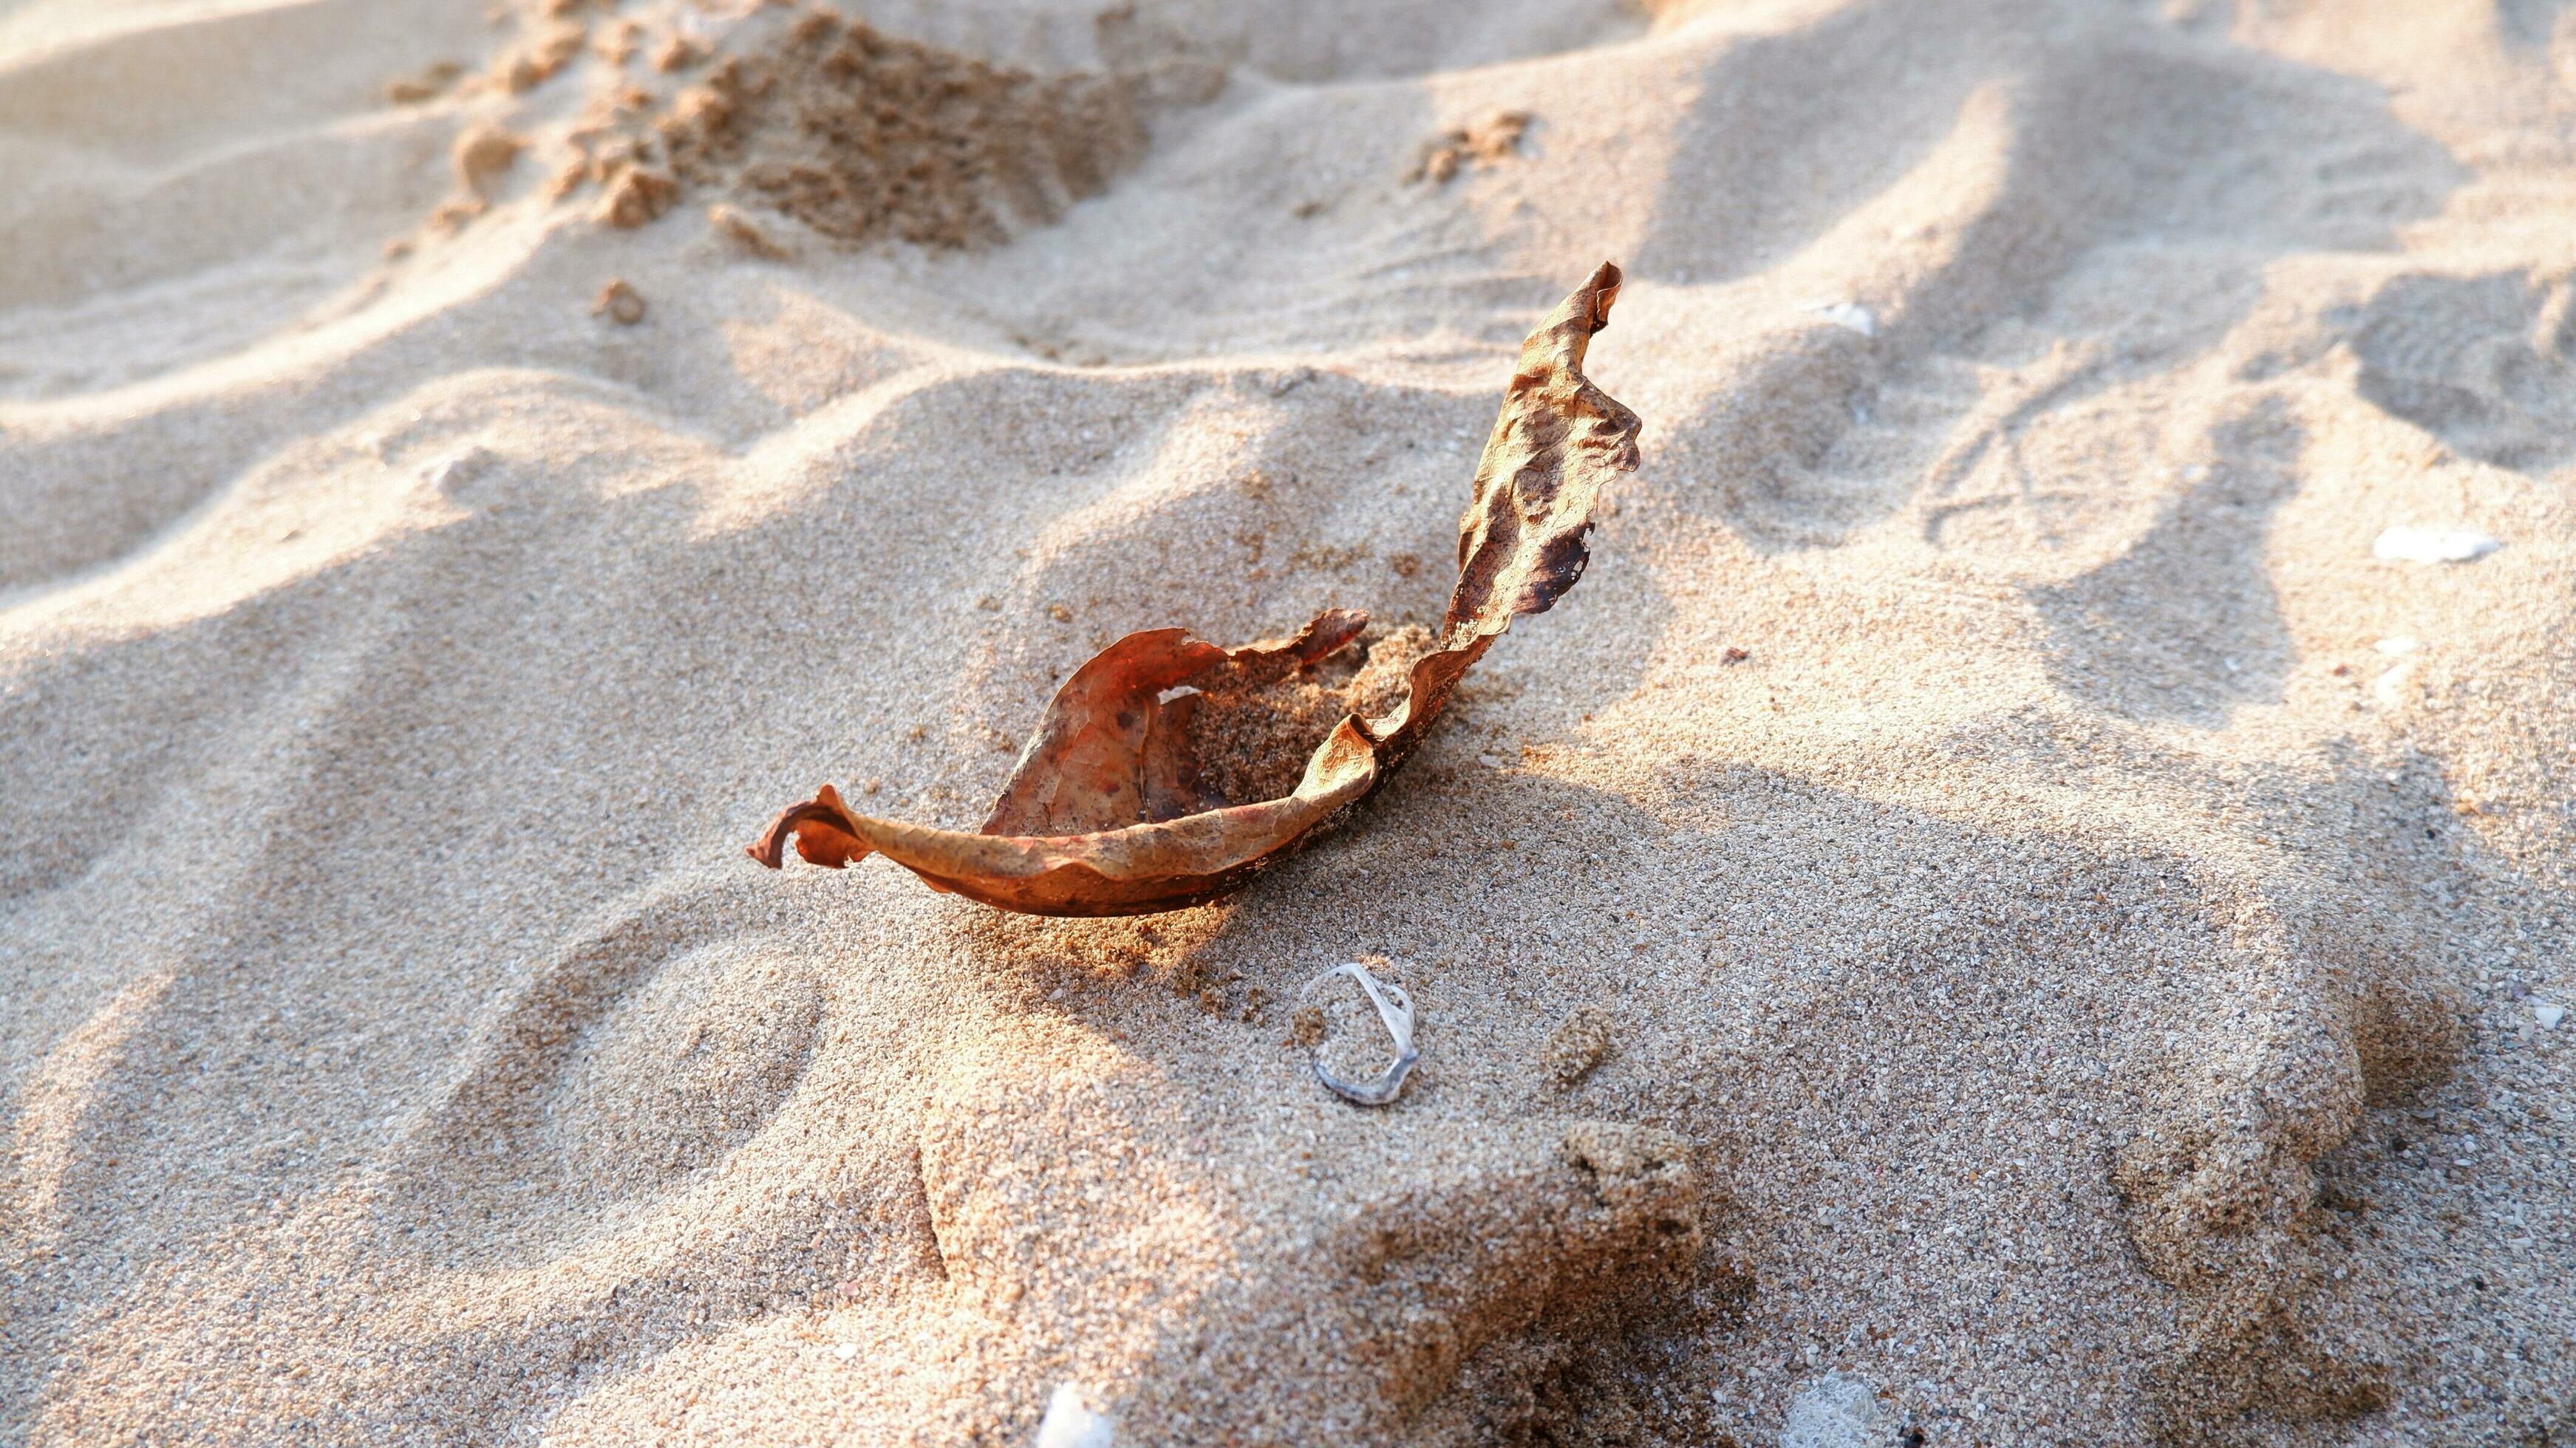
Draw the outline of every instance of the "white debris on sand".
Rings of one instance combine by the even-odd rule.
[[[2405,687],[2416,670],[2416,660],[2405,659],[2382,673],[2374,682],[2372,690],[2374,698],[2383,707],[2395,707],[2403,700]]]
[[[1866,1381],[1836,1372],[1803,1387],[1792,1400],[1780,1437],[1781,1448],[1881,1448],[1893,1439],[1892,1416]]]
[[[2422,563],[2454,563],[2474,561],[2501,548],[2501,541],[2491,535],[2473,530],[2398,526],[2383,531],[2373,545],[2373,556],[2378,559]]]
[[[1872,310],[1864,304],[1847,300],[1820,300],[1805,304],[1803,309],[1818,314],[1825,320],[1866,337],[1874,337],[1877,330],[1877,318]]]
[[[1035,1441],[1036,1448],[1111,1448],[1114,1438],[1111,1422],[1084,1402],[1080,1393],[1071,1383],[1058,1385],[1051,1397],[1047,1411],[1040,1424]]]

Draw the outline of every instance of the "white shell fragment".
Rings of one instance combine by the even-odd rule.
[[[2533,1013],[2537,1021],[2544,1029],[2555,1030],[2567,1015],[2566,1007],[2556,1004],[2538,1004],[2533,1007]]]
[[[2454,563],[2474,561],[2500,548],[2502,542],[2491,535],[2471,530],[2441,529],[2402,526],[2386,529],[2373,544],[2373,556],[2379,559],[2423,563]]]
[[[1822,300],[1808,303],[1803,309],[1816,313],[1825,320],[1865,337],[1874,337],[1877,327],[1877,320],[1873,311],[1864,304],[1847,300]]]
[[[2396,708],[2404,699],[2406,688],[2416,668],[2416,660],[2405,659],[2380,674],[2371,687],[2373,696],[2382,707]]]
[[[1113,1448],[1114,1435],[1110,1421],[1087,1405],[1072,1383],[1063,1383],[1055,1389],[1036,1435],[1035,1448]]]
[[[1415,1014],[1408,994],[1399,986],[1378,981],[1363,965],[1353,962],[1338,965],[1314,977],[1300,993],[1301,1000],[1335,976],[1347,976],[1358,984],[1376,1010],[1392,1040],[1396,1053],[1386,1069],[1370,1081],[1352,1082],[1339,1077],[1323,1063],[1318,1042],[1309,1061],[1319,1082],[1336,1094],[1359,1105],[1382,1106],[1393,1103],[1419,1057],[1413,1041]]]

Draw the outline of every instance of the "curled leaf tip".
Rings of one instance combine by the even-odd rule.
[[[1513,382],[1479,463],[1472,500],[1460,524],[1460,576],[1443,622],[1453,639],[1497,635],[1519,614],[1543,612],[1577,581],[1588,562],[1588,536],[1599,489],[1612,476],[1638,467],[1639,418],[1598,388],[1582,371],[1591,337],[1605,326],[1623,276],[1615,265],[1606,262],[1529,334]]]
[[[1609,322],[1609,315],[1623,281],[1623,271],[1614,263],[1604,261],[1598,266],[1593,274],[1574,295],[1584,304],[1588,317],[1587,333],[1595,333],[1606,328]]]
[[[814,800],[793,805],[782,811],[746,851],[756,862],[773,869],[781,868],[786,845],[792,837],[799,855],[810,863],[836,868],[844,867],[871,852],[870,847],[852,831],[849,814],[832,784],[823,784]]]
[[[831,786],[781,812],[746,853],[777,869],[791,840],[806,861],[836,868],[880,852],[932,885],[1007,910],[1070,916],[1144,913],[1198,904],[1236,890],[1372,791],[1418,743],[1468,670],[1517,615],[1544,611],[1578,580],[1587,562],[1592,509],[1608,477],[1637,467],[1639,419],[1583,375],[1590,338],[1605,327],[1623,275],[1606,261],[1528,334],[1481,461],[1459,535],[1460,573],[1438,633],[1411,627],[1366,640],[1367,614],[1328,608],[1290,637],[1224,649],[1172,627],[1127,635],[1087,661],[1059,688],[981,829],[972,834],[852,814]]]

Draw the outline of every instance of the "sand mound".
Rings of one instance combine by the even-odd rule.
[[[983,0],[851,5],[24,0],[0,23],[0,1173],[0,1441],[1026,1443],[1060,1388],[1110,1416],[1123,1442],[1766,1444],[1846,1419],[1912,1443],[2544,1443],[2576,1433],[2567,941],[2576,913],[2576,513],[2571,513],[2576,9],[1977,0],[1672,5]],[[1326,841],[1225,903],[1134,921],[1005,919],[885,867],[761,872],[738,849],[780,800],[831,777],[885,815],[972,828],[1065,673],[1133,628],[1271,638],[1331,606],[1367,609],[1391,659],[1439,615],[1466,482],[1529,323],[1605,256],[1630,278],[1589,370],[1645,419],[1643,469],[1607,492],[1585,581],[1488,656],[1408,769]],[[1317,970],[1362,957],[1413,995],[1423,1061],[1396,1105],[1363,1111],[1319,1088],[1291,1012]],[[2391,528],[2475,529],[2501,546],[2451,565],[2375,556]],[[1286,702],[1317,722],[1379,685],[1369,666]],[[1262,792],[1285,764],[1247,751],[1231,787]]]
[[[773,54],[727,61],[699,87],[684,92],[658,127],[679,175],[694,183],[729,186],[839,240],[860,242],[887,235],[913,243],[955,246],[1003,239],[1009,224],[1052,220],[1067,202],[1094,194],[1142,149],[1143,133],[1131,87],[1113,79],[1077,76],[1045,80],[878,35],[867,27],[820,14],[803,19]]]
[[[604,193],[595,213],[610,226],[635,227],[657,219],[682,197],[711,193],[790,218],[838,242],[859,243],[885,238],[921,245],[957,247],[1000,242],[1016,227],[1052,221],[1070,202],[1095,194],[1143,150],[1142,84],[1133,78],[1080,74],[1043,78],[882,34],[831,12],[814,10],[766,41],[748,41],[663,105],[644,92],[615,98],[603,123],[582,128],[585,159],[556,182],[560,192],[594,181]]]

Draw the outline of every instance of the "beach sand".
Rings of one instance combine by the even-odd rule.
[[[2576,1441],[2576,706],[2576,6],[2542,0],[1314,1],[887,0],[836,11],[707,0],[0,0],[0,1351],[0,1443],[1028,1444],[1060,1387],[1131,1444],[2511,1444]],[[1604,259],[1629,278],[1588,371],[1644,419],[1642,468],[1608,490],[1587,576],[1487,655],[1421,752],[1344,825],[1224,903],[1120,921],[1014,917],[932,891],[891,863],[761,870],[742,846],[827,779],[875,814],[974,828],[1061,678],[1119,635],[1173,624],[1236,645],[1348,606],[1393,627],[1438,620],[1460,515],[1521,334]],[[1391,1108],[1353,1107],[1316,1084],[1294,1015],[1311,976],[1353,959],[1411,992],[1422,1064]],[[2380,556],[2396,527],[2481,534],[2465,562]],[[1373,1026],[1342,996],[1325,1057],[1365,1074]]]

